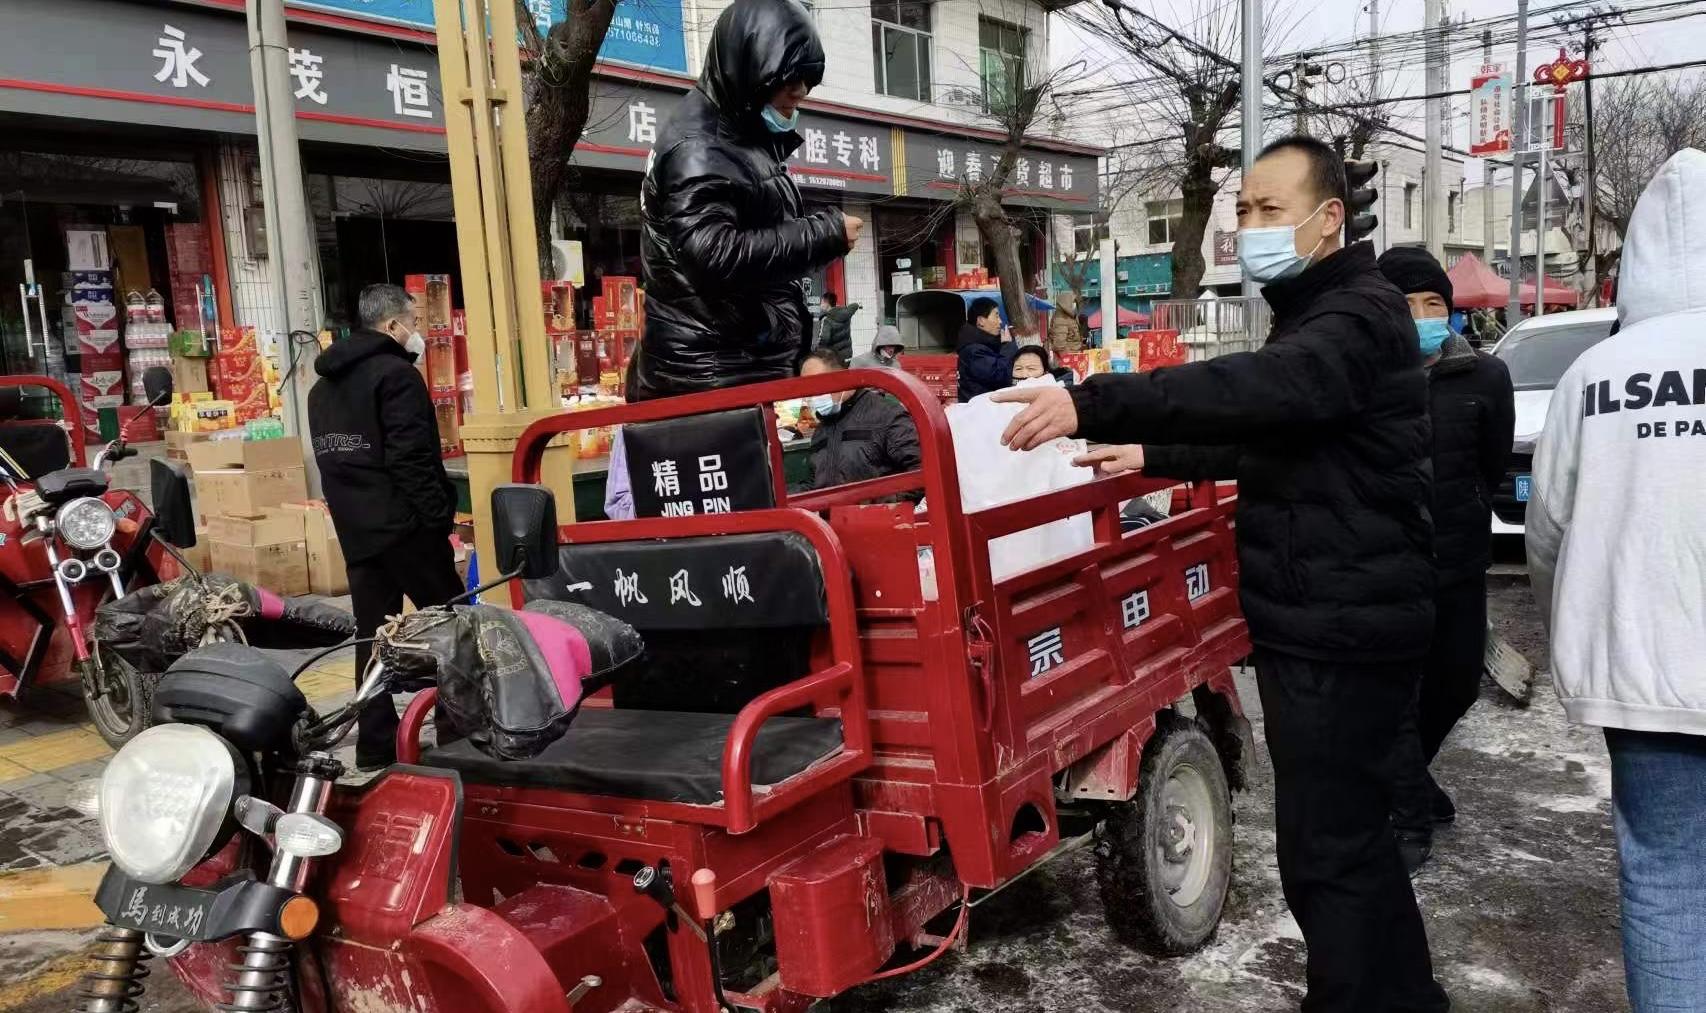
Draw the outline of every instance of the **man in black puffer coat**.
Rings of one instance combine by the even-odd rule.
[[[918,468],[922,457],[916,428],[904,406],[881,390],[862,388],[814,397],[810,403],[819,422],[811,440],[812,490],[899,474]],[[830,349],[817,349],[808,357],[800,375],[809,376],[846,369],[848,364]]]
[[[1341,159],[1320,141],[1296,136],[1270,144],[1244,178],[1238,201],[1240,262],[1265,288],[1274,323],[1262,349],[1140,374],[1094,376],[1079,388],[1017,388],[994,395],[997,401],[1028,401],[1003,438],[1021,450],[1066,434],[1119,444],[1084,456],[1080,462],[1182,479],[1236,479],[1240,598],[1253,643],[1267,740],[1274,771],[1278,862],[1283,890],[1307,945],[1307,1012],[1446,1011],[1450,1002],[1433,979],[1425,930],[1389,824],[1391,745],[1414,694],[1434,625],[1427,378],[1404,297],[1379,272],[1367,243],[1341,248],[1346,186]]]
[[[1501,360],[1478,352],[1448,326],[1454,290],[1444,269],[1424,248],[1390,248],[1379,260],[1380,271],[1405,294],[1416,322],[1419,344],[1429,370],[1434,482],[1432,506],[1436,576],[1434,633],[1424,665],[1416,706],[1407,717],[1395,747],[1394,823],[1406,864],[1413,873],[1430,856],[1434,823],[1455,820],[1455,805],[1427,770],[1448,734],[1478,696],[1486,644],[1487,616],[1486,572],[1491,562],[1491,497],[1505,470],[1514,432],[1514,394],[1508,370]]]
[[[794,129],[800,100],[822,80],[826,58],[810,13],[793,0],[738,0],[717,19],[700,79],[659,136],[642,188],[642,251],[647,300],[644,338],[629,367],[628,398],[634,401],[794,376],[810,346],[811,319],[801,285],[804,275],[848,253],[864,223],[834,208],[805,215],[800,192],[787,171],[786,159],[803,141]]]

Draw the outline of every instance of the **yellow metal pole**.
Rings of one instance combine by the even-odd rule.
[[[511,479],[511,459],[519,435],[534,419],[560,411],[545,337],[527,151],[515,6],[510,0],[434,0],[453,194],[475,403],[461,430],[468,463],[477,548],[492,545],[489,489]],[[559,518],[573,520],[573,449],[561,446],[546,453],[543,482],[555,491]]]

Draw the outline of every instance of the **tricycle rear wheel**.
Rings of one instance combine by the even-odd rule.
[[[1100,831],[1096,846],[1100,891],[1108,923],[1119,941],[1156,956],[1178,956],[1194,951],[1211,937],[1219,921],[1230,883],[1232,855],[1232,817],[1230,791],[1221,761],[1206,730],[1197,721],[1165,715],[1145,748],[1136,799],[1112,808]]]
[[[147,727],[151,720],[153,678],[137,670],[115,653],[96,642],[91,645],[92,655],[83,665],[82,690],[91,721],[104,740],[116,750]]]

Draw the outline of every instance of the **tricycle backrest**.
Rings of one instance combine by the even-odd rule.
[[[793,680],[809,670],[812,636],[829,622],[824,577],[816,552],[805,538],[789,531],[652,540],[570,543],[560,547],[561,570],[555,577],[526,583],[528,598],[581,603],[621,619],[640,631],[647,643],[647,658],[640,671],[625,674],[615,682],[614,701],[618,707],[656,710],[734,712],[761,693]]]
[[[626,424],[622,429],[623,451],[636,517],[677,516],[775,507],[778,491],[772,479],[773,428],[762,409],[757,406],[690,416]]]

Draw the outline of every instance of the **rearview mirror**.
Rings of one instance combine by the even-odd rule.
[[[170,402],[174,389],[173,375],[170,370],[161,366],[153,366],[143,372],[143,385],[149,406],[157,406]]]
[[[190,483],[185,465],[155,457],[150,463],[151,494],[156,528],[167,542],[179,548],[190,548],[196,544],[194,517],[191,502]]]
[[[539,485],[505,484],[493,489],[491,496],[496,562],[499,573],[534,580],[552,576],[560,568],[557,543],[558,531],[554,498],[550,491]]]

